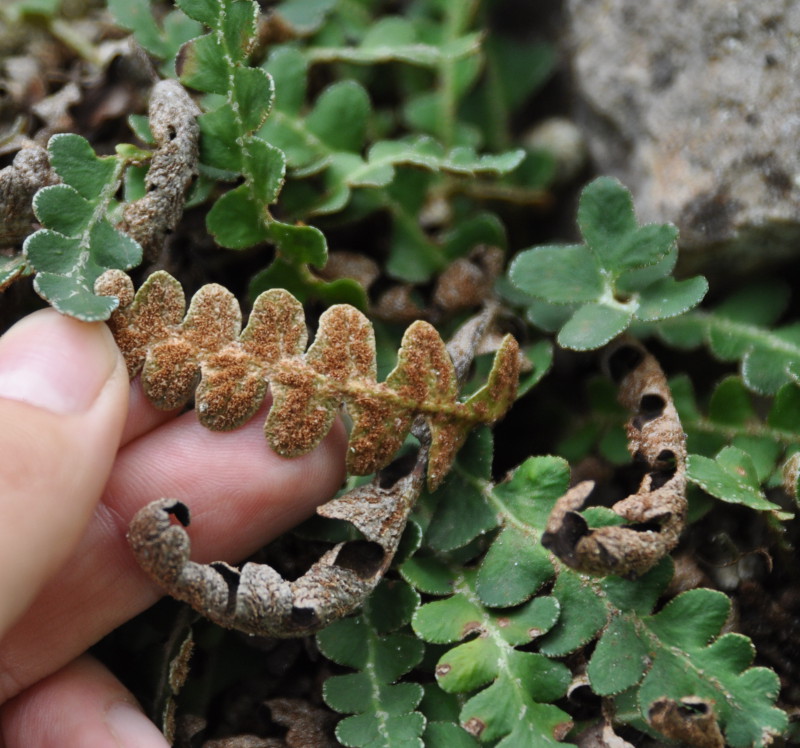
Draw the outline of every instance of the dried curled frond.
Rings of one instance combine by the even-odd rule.
[[[170,593],[219,625],[253,634],[277,637],[297,637],[318,631],[332,621],[354,612],[377,585],[394,557],[410,511],[418,496],[424,481],[427,447],[423,445],[411,471],[385,488],[380,473],[372,482],[318,508],[319,516],[347,520],[360,531],[363,539],[339,543],[326,553],[302,576],[294,581],[286,581],[271,566],[247,563],[240,570],[221,562],[205,565],[189,561],[190,543],[185,527],[189,522],[189,509],[177,500],[163,499],[151,503],[136,514],[129,528],[129,541],[140,564],[148,574]]]
[[[31,232],[32,224],[35,219],[33,209],[33,196],[40,188],[58,183],[60,179],[51,168],[47,151],[43,148],[34,145],[21,149],[16,155],[11,165],[0,170],[0,246],[10,246],[19,243]]]
[[[651,726],[670,739],[682,741],[693,748],[724,748],[725,742],[720,729],[712,700],[698,697],[685,698],[678,701],[665,697],[652,703],[648,711],[648,720]]]
[[[275,698],[264,702],[270,710],[272,721],[288,729],[284,739],[287,748],[335,748],[339,745],[331,736],[333,726],[337,720],[336,715],[329,710],[317,707],[308,702],[301,699],[285,698]]]
[[[578,570],[592,573],[637,576],[650,569],[677,544],[686,516],[685,479],[686,452],[685,437],[665,378],[657,361],[636,342],[626,341],[611,349],[607,360],[611,375],[620,385],[619,401],[635,413],[627,425],[628,447],[635,460],[645,463],[647,471],[636,493],[616,503],[611,510],[624,520],[624,524],[591,529],[579,511],[594,488],[594,481],[580,482],[559,499],[550,515],[542,542],[568,565]]]
[[[149,108],[150,127],[157,144],[146,177],[147,195],[125,206],[120,229],[140,243],[147,258],[153,260],[158,257],[167,235],[177,227],[182,215],[186,191],[198,174],[199,140],[199,127],[196,120],[201,111],[182,86],[176,80],[163,80],[154,85]]]
[[[274,399],[264,430],[271,445],[281,456],[294,457],[310,452],[329,431],[339,406],[344,402],[353,421],[348,454],[348,470],[357,475],[369,474],[386,465],[405,440],[416,417],[422,415],[432,433],[427,485],[434,490],[445,476],[470,429],[478,423],[492,423],[505,414],[515,395],[519,372],[518,345],[510,335],[500,345],[486,385],[465,402],[458,401],[458,381],[454,364],[435,328],[423,321],[412,324],[404,335],[396,367],[382,384],[377,382],[374,333],[368,319],[350,305],[334,305],[321,316],[316,339],[306,352],[307,334],[302,305],[284,289],[272,289],[257,297],[247,327],[241,332],[241,311],[231,292],[213,283],[197,291],[184,317],[185,301],[181,285],[165,272],[153,273],[134,296],[132,283],[125,273],[110,270],[98,279],[96,293],[117,296],[121,305],[108,321],[133,377],[141,371],[144,391],[157,408],[174,409],[188,403],[194,392],[199,421],[212,430],[229,430],[240,426],[256,412],[270,387]]]

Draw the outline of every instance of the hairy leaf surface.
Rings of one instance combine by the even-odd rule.
[[[520,253],[510,267],[510,279],[515,286],[530,296],[547,303],[568,305],[561,320],[553,319],[553,328],[560,329],[558,340],[562,346],[579,350],[598,348],[625,330],[635,320],[649,321],[678,316],[697,305],[706,293],[709,284],[700,276],[680,282],[668,277],[674,264],[676,229],[670,224],[652,224],[640,226],[636,220],[630,193],[615,179],[601,176],[582,191],[578,209],[578,224],[586,244],[537,247]],[[528,314],[533,323],[538,325],[542,309],[536,309]],[[548,330],[551,324],[545,321],[543,325]]]

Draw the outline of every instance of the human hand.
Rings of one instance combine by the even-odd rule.
[[[239,560],[300,521],[337,489],[343,479],[344,435],[339,424],[312,454],[292,460],[281,459],[267,447],[258,418],[231,434],[212,433],[200,426],[194,414],[161,413],[147,403],[138,385],[129,385],[124,363],[104,324],[79,322],[47,310],[29,316],[0,338],[0,705],[0,748],[167,746],[164,737],[144,716],[132,696],[108,670],[83,652],[101,637],[157,600],[161,593],[137,566],[125,538],[129,519],[147,502],[161,497],[180,498],[192,508],[192,554],[197,561]]]

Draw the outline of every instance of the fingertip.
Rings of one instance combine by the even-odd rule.
[[[124,363],[111,334],[105,324],[83,322],[59,314],[50,308],[30,315],[13,326],[0,340],[0,399],[22,402],[55,414],[65,415],[82,413],[93,407],[103,391],[110,385],[119,390],[123,380],[121,376]]]
[[[105,325],[68,319],[50,309],[28,316],[0,338],[0,540],[0,593],[5,603],[0,609],[0,633],[26,608],[49,574],[61,565],[78,540],[98,500],[114,460],[127,407],[128,387],[125,365]]]
[[[24,691],[4,705],[1,710],[5,748],[62,748],[74,746],[90,746],[98,748],[167,748],[168,744],[162,733],[144,714],[133,696],[108,669],[92,657],[84,655]]]

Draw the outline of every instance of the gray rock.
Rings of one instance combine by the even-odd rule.
[[[741,274],[770,261],[800,253],[800,3],[784,0],[567,0],[570,54],[578,105],[577,119],[585,131],[592,157],[599,171],[619,177],[633,192],[638,215],[648,221],[671,221],[678,224],[684,269],[702,269],[714,275]]]

